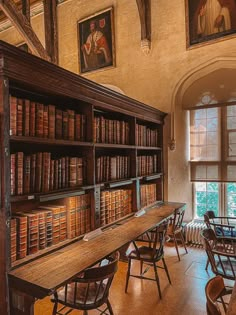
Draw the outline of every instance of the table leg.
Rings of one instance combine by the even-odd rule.
[[[10,291],[10,315],[34,315],[34,308],[35,298],[33,297],[16,290],[12,289]]]

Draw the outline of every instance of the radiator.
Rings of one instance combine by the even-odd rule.
[[[185,233],[186,243],[190,243],[198,245],[203,245],[203,240],[202,240],[200,232],[205,228],[206,228],[206,226],[204,222],[190,221],[185,227]]]

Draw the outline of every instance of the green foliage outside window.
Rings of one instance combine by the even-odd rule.
[[[195,195],[196,199],[195,203],[196,205],[196,209],[197,217],[203,217],[206,211],[210,210],[214,211],[216,216],[220,215],[219,214],[219,184],[217,183],[210,182],[208,183],[196,183],[195,185],[196,193]]]

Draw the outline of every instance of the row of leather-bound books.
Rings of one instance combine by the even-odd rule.
[[[138,156],[137,159],[137,164],[138,176],[151,175],[149,174],[157,173],[158,171],[158,158],[157,154],[153,154],[155,155],[146,155]]]
[[[41,250],[61,242],[67,239],[72,239],[78,236],[86,233],[91,230],[91,212],[90,195],[88,194],[78,196],[65,198],[60,204],[43,204],[34,210],[16,212],[15,210],[11,220],[11,261],[14,262],[16,260],[21,259],[29,255],[34,254]]]
[[[60,189],[79,186],[84,183],[85,160],[80,157],[55,157],[49,152],[39,152],[32,154],[26,154],[22,152],[18,152],[11,154],[11,195],[18,195],[43,192],[44,193],[55,190]]]
[[[132,190],[128,189],[120,189],[118,190],[106,190],[101,192],[100,216],[100,222],[101,226],[103,226],[107,224],[109,224],[125,216],[132,212]]]
[[[143,208],[151,204],[152,204],[157,201],[157,184],[153,183],[151,184],[145,184],[141,185],[140,191],[141,195],[141,208]]]
[[[138,124],[136,124],[136,144],[139,146],[148,146],[157,147],[158,145],[158,129],[152,129],[144,125]]]
[[[115,156],[101,156],[96,158],[96,179],[97,183],[115,180],[126,178],[130,178],[130,157],[128,156],[123,156],[117,155]]]
[[[52,139],[59,139],[81,141],[85,141],[86,133],[86,116],[71,109],[63,110],[54,105],[44,104],[27,99],[20,98],[10,95],[10,135],[15,136],[40,137]]]
[[[101,115],[102,116],[95,116],[94,121],[94,142],[101,143],[122,144],[129,144],[129,137],[130,127],[128,122],[123,120],[109,119],[111,118],[108,119]]]

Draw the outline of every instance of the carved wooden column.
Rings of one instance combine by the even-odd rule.
[[[136,0],[137,5],[139,13],[141,28],[141,47],[144,53],[147,54],[150,52],[151,44],[151,0]]]

